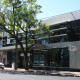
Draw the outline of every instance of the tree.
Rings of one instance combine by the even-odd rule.
[[[37,0],[1,0],[0,3],[1,8],[0,13],[0,24],[2,29],[14,38],[15,38],[16,41],[19,46],[20,44],[21,49],[24,54],[24,61],[25,69],[29,69],[28,63],[28,59],[27,54],[30,50],[30,48],[36,43],[37,37],[36,40],[34,36],[38,34],[40,34],[41,34],[41,30],[42,32],[42,33],[47,30],[48,32],[49,26],[48,26],[44,23],[43,25],[41,21],[38,21],[38,19],[36,17],[37,14],[42,12],[40,11],[41,7],[41,6],[36,3]],[[18,33],[21,32],[22,32],[25,34],[25,41],[26,49],[23,45],[23,44],[18,37]],[[33,34],[29,32],[33,31],[32,30],[32,28],[34,29],[33,32]],[[20,37],[23,37],[24,35],[20,35]],[[40,35],[38,37],[39,39]]]

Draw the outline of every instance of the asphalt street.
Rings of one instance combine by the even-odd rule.
[[[42,75],[28,74],[21,73],[17,72],[19,73],[14,72],[10,72],[2,70],[0,70],[0,80],[80,80],[80,77],[76,77],[66,76],[54,76],[46,75]]]

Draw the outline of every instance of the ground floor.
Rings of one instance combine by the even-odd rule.
[[[80,69],[80,41],[76,41],[74,42],[68,42],[56,43],[47,45],[45,46],[49,46],[44,49],[44,47],[41,49],[37,49],[37,48],[30,51],[28,58],[29,58],[29,66],[32,67],[39,66],[44,67],[44,66],[61,68],[65,67],[63,68],[67,68]],[[3,62],[6,66],[11,67],[12,67],[12,65],[15,61],[15,51],[14,49],[12,50],[6,50],[0,51],[0,62]],[[24,68],[24,54],[20,51],[18,51],[18,67],[20,68]]]
[[[29,62],[31,66],[45,66],[60,67],[69,67],[69,52],[67,47],[63,48],[59,48],[46,50],[34,50],[30,53]],[[7,66],[10,67],[12,67],[12,65],[15,61],[15,51],[14,50],[12,51],[5,51],[5,53],[3,52],[1,56],[3,56],[1,58],[3,57],[3,59],[1,59],[3,63]],[[24,68],[24,54],[19,51],[18,54],[18,67],[23,68]]]

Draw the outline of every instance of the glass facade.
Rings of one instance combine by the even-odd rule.
[[[34,60],[33,65],[36,66],[43,66],[41,65],[45,66],[58,67],[69,67],[69,52],[67,47],[65,48],[56,48],[48,50],[47,51],[47,52],[42,51],[39,53],[34,54]]]
[[[68,23],[64,24],[63,24],[52,26],[50,26],[50,30],[51,32],[44,35],[42,37],[42,34],[39,38],[42,38],[40,39],[39,39],[35,42],[41,44],[46,44],[53,43],[62,42],[71,41],[70,29],[68,28],[70,28],[70,24]],[[34,37],[37,38],[38,38],[38,35],[36,36]]]
[[[62,42],[73,41],[77,41],[80,39],[78,37],[79,33],[77,33],[74,32],[77,30],[77,32],[80,32],[78,31],[79,29],[78,27],[78,30],[76,26],[76,30],[75,28],[72,27],[72,23],[70,22],[71,23],[67,23],[56,25],[50,26],[50,31],[52,32],[48,33],[47,33],[44,35],[42,37],[42,34],[39,38],[40,38],[42,39],[38,39],[36,42],[36,43],[43,44],[55,43]],[[35,38],[38,38],[38,37],[39,36],[35,36]]]
[[[51,54],[50,63],[51,66],[56,67],[69,67],[69,53],[68,48],[58,48],[50,50]]]

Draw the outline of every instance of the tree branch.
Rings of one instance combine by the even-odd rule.
[[[13,34],[12,33],[12,32],[5,27],[6,26],[0,23],[0,26],[3,26],[2,29],[9,33],[11,36],[15,38],[21,47],[22,51],[24,52],[25,51],[23,45],[18,38],[19,37],[17,37]]]

